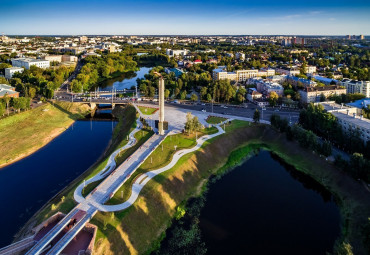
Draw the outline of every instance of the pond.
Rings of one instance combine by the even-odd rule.
[[[291,166],[286,164],[275,155],[263,150],[209,186],[209,191],[206,196],[206,201],[200,215],[200,228],[203,240],[207,248],[207,254],[301,254],[313,254],[317,255],[332,251],[333,245],[340,232],[340,213],[332,195],[324,188],[310,177],[299,172]]]

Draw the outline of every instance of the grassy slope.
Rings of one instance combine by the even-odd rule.
[[[0,120],[0,167],[15,161],[29,155],[48,143],[54,138],[67,129],[76,119],[84,117],[90,110],[88,106],[84,104],[74,104],[66,102],[59,102],[54,105],[47,104],[25,112],[19,113]]]
[[[278,133],[266,126],[262,125],[252,126],[248,128],[240,122],[234,122],[235,124],[228,129],[236,131],[215,138],[199,151],[184,156],[173,169],[156,177],[148,183],[142,191],[140,196],[134,205],[123,212],[111,213],[98,213],[92,222],[106,231],[99,231],[96,241],[95,252],[99,254],[144,254],[157,247],[165,229],[169,226],[177,205],[181,204],[190,197],[199,194],[210,175],[216,172],[225,165],[230,166],[236,163],[248,153],[250,148],[236,154],[240,156],[228,159],[231,152],[252,145],[258,146],[262,144],[272,150],[289,163],[293,165],[299,170],[307,173],[321,183],[325,180],[324,185],[339,198],[341,211],[344,218],[343,223],[343,229],[344,235],[353,246],[356,254],[363,254],[360,229],[362,225],[370,214],[370,199],[368,193],[361,185],[345,174],[339,171],[323,159],[313,155],[311,151],[301,148],[297,143],[286,140],[285,136]]]
[[[63,190],[40,209],[29,221],[17,235],[16,239],[18,239],[29,232],[31,228],[35,226],[58,211],[65,213],[69,212],[76,204],[73,198],[73,193],[75,189],[83,180],[91,177],[103,169],[107,162],[109,156],[114,150],[120,146],[122,142],[126,137],[132,126],[134,125],[136,117],[136,112],[135,108],[131,106],[126,108],[116,107],[113,113],[119,120],[119,121],[114,130],[112,139],[106,151],[102,157],[78,178],[73,181]],[[51,209],[52,205],[55,206],[54,210]],[[63,202],[62,199],[63,195],[65,197]]]

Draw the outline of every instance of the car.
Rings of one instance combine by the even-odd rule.
[[[278,112],[279,112],[279,109],[276,109],[273,111]]]
[[[202,109],[202,112],[206,112],[206,110],[204,109]]]

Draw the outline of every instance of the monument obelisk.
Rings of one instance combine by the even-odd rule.
[[[164,81],[164,80],[161,76],[159,79],[159,84],[158,88],[159,94],[159,118],[158,127],[158,131],[160,135],[164,135],[164,130],[163,126],[164,120],[164,86],[165,88]]]

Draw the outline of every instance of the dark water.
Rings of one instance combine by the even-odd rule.
[[[261,151],[258,155],[253,157],[210,186],[205,205],[201,212],[200,223],[201,232],[208,250],[208,254],[282,254],[319,255],[332,250],[334,243],[340,232],[340,217],[338,209],[331,194],[311,178],[297,171],[290,166],[285,164],[277,157],[266,151]]]
[[[30,218],[33,214],[62,189],[83,172],[99,158],[107,146],[112,134],[112,130],[116,122],[112,120],[81,120],[75,122],[71,127],[47,145],[35,153],[24,159],[4,168],[0,169],[0,203],[1,207],[0,214],[0,248],[10,243],[17,232]]]
[[[103,82],[100,86],[99,90],[104,91],[111,91],[113,87],[114,88],[118,90],[129,89],[132,87],[130,86],[136,86],[137,84],[136,80],[139,78],[144,78],[144,75],[148,73],[153,68],[149,67],[141,67],[139,71],[135,72],[130,72],[123,74],[120,76],[116,78],[107,80]]]

